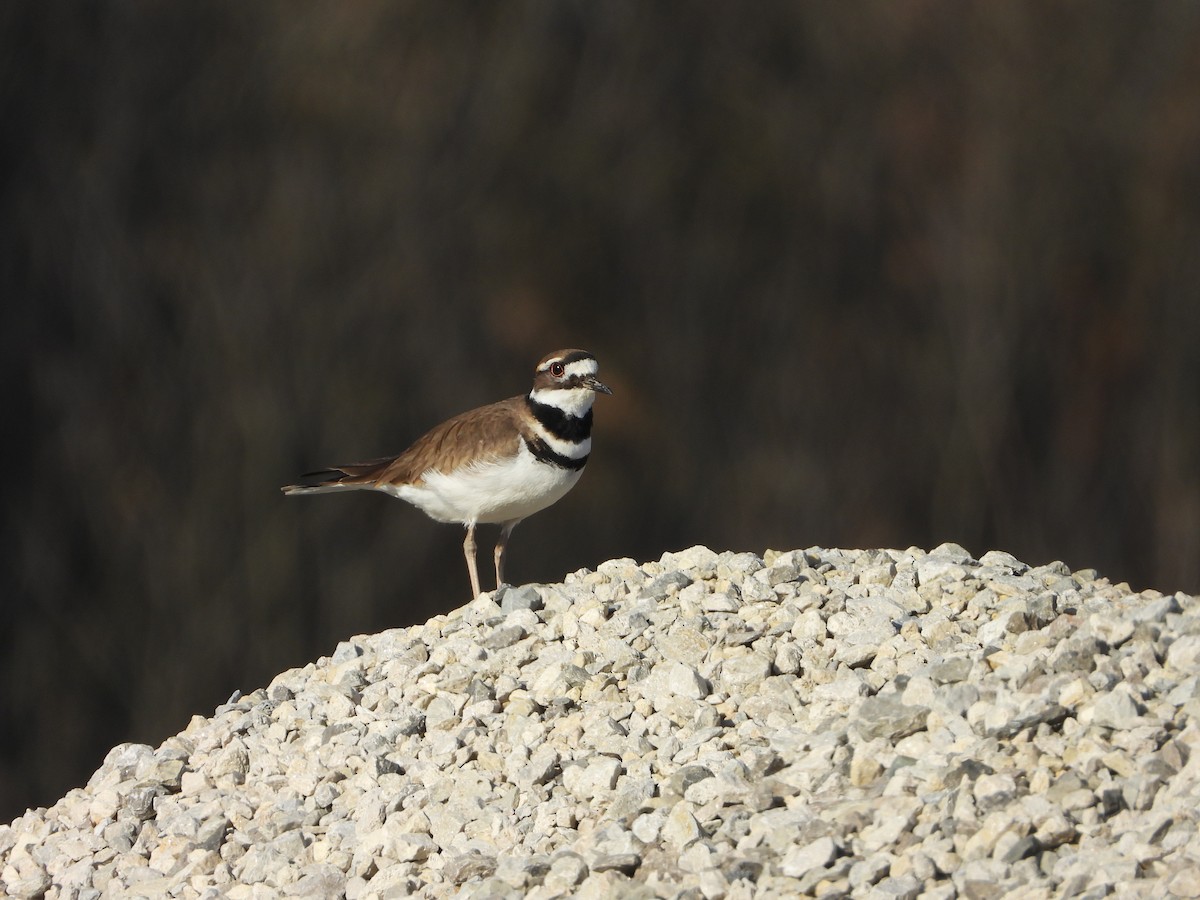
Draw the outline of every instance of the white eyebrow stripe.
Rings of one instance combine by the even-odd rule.
[[[598,371],[598,365],[596,360],[588,358],[574,361],[565,366],[566,375],[577,376],[581,376],[596,375]]]

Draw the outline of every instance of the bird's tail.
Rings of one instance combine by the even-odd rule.
[[[298,484],[286,485],[281,488],[282,492],[286,495],[313,494],[328,493],[349,490],[356,490],[371,487],[367,484],[355,483],[347,483],[335,481],[321,483],[309,484]]]
[[[377,487],[376,481],[383,468],[392,461],[392,457],[359,463],[347,464],[306,473],[301,477],[322,479],[311,483],[286,485],[281,488],[285,495],[330,493],[339,491],[369,489]]]

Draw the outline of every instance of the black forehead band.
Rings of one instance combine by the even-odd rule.
[[[567,365],[574,362],[582,360],[594,360],[594,356],[590,353],[585,351],[575,351],[562,357],[550,361],[543,367],[543,371],[547,370],[552,365],[557,362]]]

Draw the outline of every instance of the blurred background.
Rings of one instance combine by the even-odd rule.
[[[598,400],[593,461],[574,493],[514,532],[508,573],[513,582],[548,581],[619,555],[643,560],[700,542],[717,549],[932,546],[951,539],[977,554],[999,547],[1035,565],[1058,559],[1146,589],[1200,591],[1200,4],[902,0],[756,4],[735,10],[723,3],[189,2],[31,0],[0,5],[0,268],[4,499],[0,530],[0,821],[82,784],[116,742],[159,743],[239,690],[250,691],[354,635],[422,621],[469,599],[459,531],[381,494],[284,499],[278,488],[314,466],[394,453],[448,415],[527,390],[537,358],[563,346],[592,349],[616,395]],[[481,536],[485,574],[495,529]]]

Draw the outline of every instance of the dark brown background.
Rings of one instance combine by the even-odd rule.
[[[548,581],[616,555],[645,559],[698,542],[722,549],[963,544],[976,553],[999,547],[1035,564],[1058,558],[1146,588],[1200,590],[1200,5],[1057,2],[608,3],[26,2],[0,5],[0,169],[4,495],[0,576],[0,820],[80,785],[117,741],[159,742],[226,698],[325,653],[349,635],[421,621],[468,599],[459,533],[383,496],[283,499],[277,487],[314,465],[397,451],[444,416],[525,390],[535,360],[562,345],[593,349],[616,396],[598,401],[594,461],[574,493],[514,533],[511,578]]]

